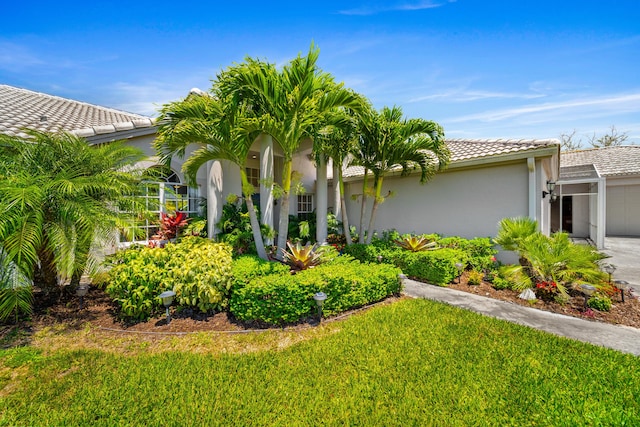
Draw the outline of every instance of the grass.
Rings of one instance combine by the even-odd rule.
[[[426,300],[403,300],[393,305],[378,307],[348,319],[299,333],[296,339],[290,331],[244,336],[193,336],[166,338],[160,343],[132,347],[132,352],[40,347],[39,343],[52,343],[40,337],[29,346],[0,351],[0,425],[164,425],[292,425],[422,425],[638,425],[640,421],[640,370],[637,357],[573,341]],[[123,343],[110,337],[107,347]],[[187,351],[191,343],[197,351]]]

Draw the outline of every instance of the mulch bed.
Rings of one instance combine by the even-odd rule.
[[[171,311],[171,323],[167,324],[165,315],[160,315],[146,322],[128,323],[118,319],[117,308],[103,290],[92,286],[83,302],[83,308],[79,309],[79,299],[71,293],[61,296],[55,301],[49,301],[42,305],[36,306],[30,320],[20,322],[19,328],[26,332],[48,327],[62,327],[69,330],[84,328],[88,322],[95,327],[118,332],[128,332],[162,334],[187,333],[205,331],[226,331],[238,333],[258,329],[269,329],[268,325],[240,323],[227,313],[203,314],[196,311],[186,310],[179,312]],[[573,293],[568,303],[563,305],[555,302],[536,300],[534,303],[517,298],[519,293],[511,290],[495,290],[490,283],[484,282],[478,285],[468,285],[466,272],[461,278],[459,283],[452,283],[448,287],[454,289],[534,308],[586,319],[640,328],[640,301],[628,295],[622,304],[619,294],[612,298],[613,305],[609,312],[600,312],[596,310],[584,311],[584,297],[579,293]],[[311,326],[316,319],[307,319],[295,325],[289,325],[288,329]],[[0,325],[0,339],[15,327],[17,325]],[[35,295],[35,301],[44,301],[39,295]],[[398,299],[390,298],[387,304]]]
[[[510,302],[525,306],[565,315],[603,322],[640,328],[640,301],[627,293],[625,295],[625,302],[622,303],[620,294],[611,297],[612,305],[610,312],[601,312],[596,310],[584,311],[584,296],[579,292],[570,292],[571,297],[568,303],[563,305],[553,301],[545,301],[538,299],[533,304],[518,297],[520,292],[509,290],[495,290],[488,281],[477,285],[468,285],[466,271],[461,278],[460,283],[448,284],[449,288]]]

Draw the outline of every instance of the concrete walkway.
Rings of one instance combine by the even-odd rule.
[[[540,310],[451,289],[426,284],[408,279],[403,279],[405,294],[413,297],[422,298],[443,302],[447,304],[526,326],[542,330],[554,334],[635,355],[640,357],[640,329],[603,323],[581,319]]]

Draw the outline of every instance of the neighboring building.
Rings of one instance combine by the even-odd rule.
[[[604,148],[565,152],[561,154],[560,175],[556,191],[558,198],[552,206],[552,231],[564,230],[574,237],[590,238],[600,247],[604,247],[604,236],[640,236],[640,146],[614,146]]]
[[[498,222],[504,217],[529,216],[537,220],[543,232],[549,233],[551,225],[550,197],[542,197],[549,181],[557,181],[559,169],[559,144],[557,140],[454,140],[446,140],[451,152],[451,162],[448,168],[425,185],[420,185],[418,176],[401,177],[392,175],[385,178],[384,193],[390,191],[396,195],[380,206],[375,227],[379,231],[394,228],[401,232],[436,233],[468,237],[496,235]],[[0,85],[0,133],[23,136],[22,127],[46,131],[67,131],[86,138],[91,145],[121,140],[140,148],[150,156],[141,166],[147,168],[159,166],[151,145],[157,130],[151,118],[4,85]],[[196,213],[200,199],[206,200],[210,236],[214,231],[213,227],[229,194],[241,194],[239,169],[227,161],[212,161],[199,172],[196,187],[186,187],[179,159],[174,159],[163,181],[147,183],[147,196],[150,207],[158,212],[175,209]],[[318,216],[319,239],[326,237],[326,227],[321,227],[327,216],[322,214],[335,206],[335,187],[331,191],[332,164],[317,169],[311,158],[311,142],[306,140],[293,160],[293,169],[299,173],[307,193],[292,197],[290,214],[307,216],[315,211]],[[262,222],[273,226],[278,223],[278,210],[270,189],[265,183],[270,180],[281,181],[282,153],[269,135],[262,135],[254,143],[246,165],[248,175],[259,190],[255,199],[261,208]],[[344,170],[350,223],[357,224],[360,204],[350,198],[361,193],[362,169],[355,167]],[[143,223],[134,226],[148,230],[147,236],[153,233],[153,224]]]

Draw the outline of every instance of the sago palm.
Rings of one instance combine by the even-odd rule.
[[[259,257],[266,260],[268,259],[252,198],[255,189],[249,182],[244,168],[256,132],[245,131],[244,123],[249,119],[243,111],[246,107],[235,104],[229,99],[225,99],[221,93],[214,91],[214,96],[191,94],[186,99],[167,104],[162,108],[157,137],[153,145],[166,164],[174,154],[184,158],[186,149],[190,144],[200,144],[200,148],[196,149],[184,163],[182,168],[186,175],[188,182],[195,182],[196,175],[201,166],[211,160],[228,160],[239,167],[242,184],[242,190],[249,214],[253,237]]]

